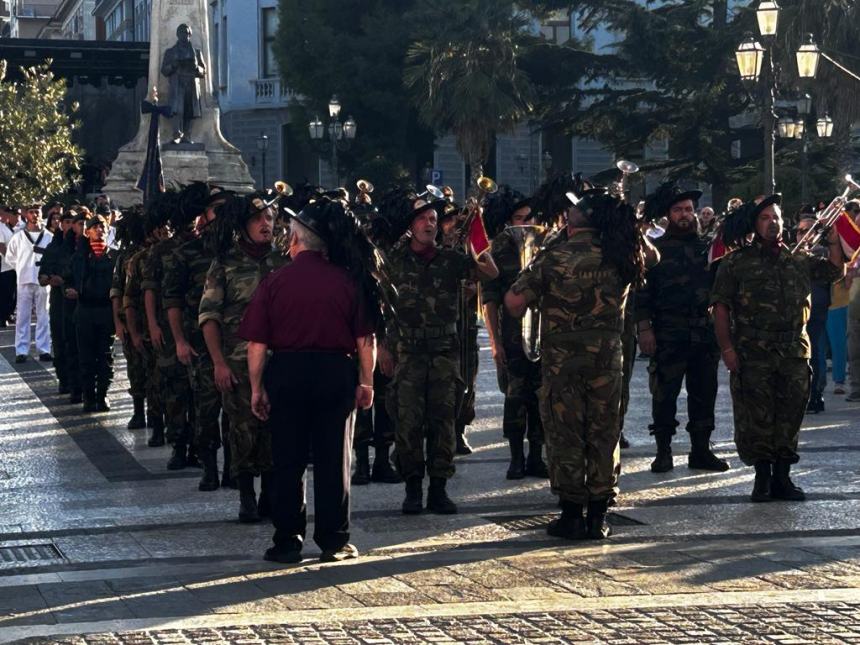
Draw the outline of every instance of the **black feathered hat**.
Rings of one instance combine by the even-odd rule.
[[[755,224],[759,214],[771,205],[781,205],[782,197],[779,193],[766,197],[758,202],[747,202],[727,213],[723,221],[722,228],[723,242],[729,246],[740,246],[745,244],[750,235],[755,232]]]
[[[702,195],[702,191],[698,190],[684,190],[673,181],[661,184],[651,195],[647,196],[645,202],[644,219],[650,222],[668,215],[673,204],[687,200],[692,200],[696,204]]]
[[[507,185],[502,185],[496,193],[487,196],[483,212],[483,217],[488,235],[491,239],[504,229],[514,212],[525,207],[531,207],[531,199]]]

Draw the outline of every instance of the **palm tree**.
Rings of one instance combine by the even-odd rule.
[[[527,75],[517,67],[518,58],[528,39],[525,29],[526,17],[515,10],[513,3],[495,0],[447,0],[450,11],[434,8],[435,16],[446,15],[441,27],[415,43],[408,49],[404,71],[404,81],[422,120],[438,134],[453,134],[458,150],[470,166],[473,187],[489,154],[496,134],[510,131],[531,113],[531,86]]]

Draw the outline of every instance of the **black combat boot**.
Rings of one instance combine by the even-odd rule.
[[[414,476],[406,479],[406,495],[402,505],[402,510],[403,514],[420,514],[423,510],[423,478],[419,476]]]
[[[727,471],[730,467],[727,461],[719,458],[712,452],[710,441],[711,431],[690,432],[691,450],[688,456],[688,467],[691,469],[697,469],[721,472]]]
[[[389,457],[389,446],[376,446],[375,453],[371,477],[371,481],[378,483],[384,483],[395,484],[403,481],[399,474],[395,471],[390,462]]]
[[[187,464],[187,446],[184,438],[179,438],[174,442],[172,453],[166,467],[169,470],[180,470],[186,468]]]
[[[429,511],[439,514],[456,514],[458,511],[456,504],[450,499],[446,491],[447,478],[441,477],[431,477],[428,491],[426,507]]]
[[[237,477],[239,486],[240,500],[240,506],[238,516],[240,523],[256,523],[261,521],[258,509],[256,494],[254,488],[254,477],[252,473],[244,472]]]
[[[591,501],[588,503],[587,522],[587,536],[591,539],[605,539],[611,534],[611,530],[609,526],[606,522],[606,516],[608,505],[608,500],[601,500],[597,501]]]
[[[97,409],[96,397],[94,389],[86,389],[83,393],[83,412],[88,413],[95,412]]]
[[[513,438],[509,440],[511,459],[506,475],[507,480],[518,480],[525,478],[525,468],[524,443],[522,438]]]
[[[203,466],[203,473],[198,485],[198,491],[213,491],[219,489],[219,476],[217,462],[217,451],[213,448],[209,448],[200,451],[200,460]]]
[[[772,477],[771,470],[772,466],[770,461],[760,460],[755,463],[755,474],[754,487],[750,498],[752,502],[767,502],[772,501],[771,494],[771,489]]]
[[[789,476],[792,463],[782,459],[778,459],[773,466],[773,478],[771,482],[771,498],[789,501],[805,501],[806,497],[804,491],[793,483]]]
[[[147,425],[144,409],[144,398],[140,397],[134,397],[133,401],[134,407],[133,415],[126,426],[128,430],[144,429]]]
[[[456,436],[456,455],[469,455],[473,453],[473,449],[468,442],[465,436],[465,428],[458,428]]]
[[[82,390],[78,388],[72,390],[69,399],[69,404],[78,404],[82,403],[83,399]]]
[[[64,382],[60,381],[58,388],[58,394],[62,395],[70,393],[70,389],[68,385]]]
[[[366,444],[355,448],[356,460],[355,469],[351,478],[352,485],[366,485],[370,483],[371,479],[369,457],[369,448]]]
[[[573,540],[585,539],[586,535],[586,526],[583,517],[583,505],[567,501],[561,501],[562,512],[560,516],[549,523],[547,527],[547,533],[552,536]]]
[[[806,414],[814,414],[824,412],[825,406],[823,398],[820,394],[813,394],[810,399],[807,405],[806,410]]]
[[[667,434],[657,434],[655,437],[657,445],[657,454],[650,467],[652,472],[657,473],[669,472],[674,467],[671,446],[672,436]]]
[[[542,442],[530,440],[528,457],[526,461],[525,474],[528,476],[546,479],[549,475],[547,466],[542,457]]]
[[[107,391],[98,391],[96,398],[96,410],[99,412],[106,412],[110,411],[110,406],[107,397]]]
[[[164,446],[165,442],[164,429],[164,421],[159,417],[150,417],[150,426],[152,431],[149,439],[147,443],[148,447],[157,447]]]
[[[261,484],[260,493],[258,500],[258,515],[262,518],[266,518],[271,517],[271,502],[272,472],[263,472],[260,477]]]
[[[619,445],[621,449],[626,449],[630,447],[630,443],[628,439],[627,439],[622,431],[619,438]]]

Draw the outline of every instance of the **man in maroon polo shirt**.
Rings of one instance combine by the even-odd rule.
[[[359,551],[349,543],[349,498],[352,427],[356,407],[369,408],[373,401],[373,372],[375,361],[374,313],[379,310],[357,282],[370,273],[361,267],[346,267],[343,258],[350,257],[343,249],[357,243],[358,228],[349,226],[351,215],[340,201],[324,198],[311,203],[290,220],[289,251],[293,263],[268,275],[260,284],[240,326],[239,336],[249,341],[248,362],[252,393],[252,410],[257,417],[268,422],[272,434],[273,464],[272,517],[275,528],[274,545],[265,552],[265,560],[286,563],[300,562],[307,521],[304,481],[310,447],[313,453],[315,517],[314,540],[322,550],[321,561],[333,562],[357,557]],[[266,365],[268,350],[273,352]]]

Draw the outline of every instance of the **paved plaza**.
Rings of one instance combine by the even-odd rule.
[[[477,420],[469,435],[476,453],[459,459],[450,492],[461,508],[458,516],[401,516],[402,486],[379,484],[353,488],[353,539],[363,557],[343,564],[319,564],[319,550],[309,539],[301,566],[276,566],[260,559],[271,538],[271,524],[238,525],[236,491],[197,492],[198,470],[167,472],[168,448],[146,448],[145,432],[124,429],[132,408],[120,356],[111,413],[87,417],[58,397],[52,372],[36,361],[14,366],[11,330],[0,331],[0,502],[0,642],[69,643],[563,643],[860,642],[860,406],[827,394],[827,413],[808,417],[801,438],[801,462],[794,472],[810,498],[806,503],[749,504],[752,470],[740,467],[731,439],[731,407],[722,371],[715,440],[718,454],[732,461],[732,470],[718,475],[686,468],[686,435],[678,435],[674,470],[661,476],[649,472],[654,447],[647,433],[650,405],[644,361],[636,364],[626,433],[633,445],[623,453],[622,494],[610,520],[616,533],[606,542],[566,542],[548,537],[543,528],[557,506],[545,480],[506,481],[507,448],[500,434],[502,405],[488,351],[481,351]]]

